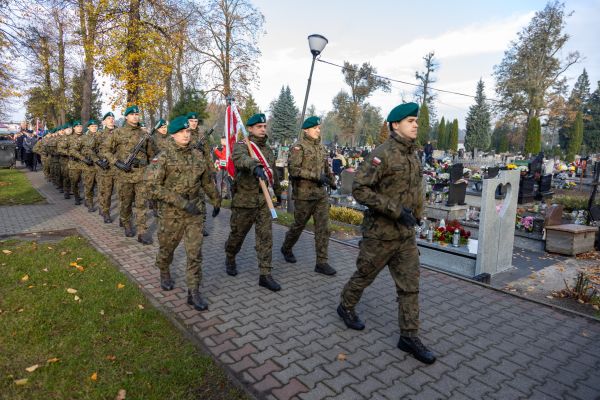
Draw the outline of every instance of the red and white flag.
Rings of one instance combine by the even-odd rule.
[[[231,105],[228,105],[226,109],[225,116],[225,123],[226,151],[226,169],[231,178],[235,176],[235,170],[232,158],[233,150],[236,141],[238,129],[238,120],[236,114],[233,110]]]

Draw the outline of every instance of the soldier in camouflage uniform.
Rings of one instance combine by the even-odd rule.
[[[191,144],[199,150],[201,151],[205,160],[207,169],[210,173],[210,178],[214,181],[215,172],[212,163],[212,157],[210,148],[209,139],[206,134],[201,132],[199,126],[200,120],[197,112],[189,112],[187,115],[188,121],[190,125],[191,140]],[[203,236],[208,236],[209,234],[206,228],[206,223],[203,230]],[[206,222],[206,214],[203,215],[204,222]]]
[[[144,172],[149,160],[154,156],[153,146],[150,140],[145,140],[140,151],[129,168],[124,162],[131,153],[131,151],[142,138],[146,135],[146,131],[139,125],[140,113],[138,106],[130,106],[124,111],[126,122],[124,127],[116,129],[114,133],[105,141],[101,155],[118,169],[117,178],[119,182],[118,187],[120,202],[120,216],[125,232],[125,237],[131,237],[135,235],[132,224],[132,206],[135,198],[136,218],[136,225],[138,236],[137,241],[145,245],[152,244],[152,239],[146,236],[147,227],[146,186],[144,180]]]
[[[83,139],[82,144],[83,145],[81,153],[83,157],[83,184],[84,188],[85,204],[90,214],[98,209],[94,205],[94,188],[96,185],[96,178],[97,170],[92,157],[95,155],[94,147],[95,147],[96,136],[98,135],[98,123],[95,119],[90,119],[87,124],[87,131]]]
[[[167,130],[167,123],[161,118],[157,123],[154,128],[155,132],[153,136],[153,144],[155,153],[157,154],[160,152],[165,151],[169,142],[170,137]]]
[[[435,356],[423,345],[418,337],[419,321],[419,254],[416,244],[414,227],[421,216],[423,208],[422,179],[422,168],[416,152],[418,104],[407,103],[396,107],[390,113],[387,119],[390,131],[390,137],[373,151],[358,169],[354,179],[352,194],[359,203],[367,206],[362,226],[363,239],[360,243],[360,251],[356,263],[357,269],[343,289],[337,311],[349,328],[359,330],[364,329],[364,324],[355,312],[355,306],[359,301],[363,292],[373,281],[381,270],[387,265],[396,286],[400,335],[398,348],[410,353],[422,362],[429,364],[435,362]]]
[[[326,148],[321,144],[320,135],[320,119],[314,116],[306,119],[302,124],[303,137],[292,146],[288,162],[290,176],[293,188],[292,192],[295,203],[294,216],[294,222],[286,234],[281,250],[286,261],[292,263],[297,262],[292,249],[298,240],[308,221],[313,216],[315,231],[316,264],[315,272],[327,275],[335,275],[337,271],[328,264],[329,222],[329,197],[326,189],[327,185],[335,189],[334,177],[328,162],[328,154]]]
[[[47,164],[47,156],[45,150],[45,142],[48,138],[48,134],[47,134],[43,136],[36,142],[36,143],[33,148],[34,156],[35,158],[35,154],[39,155],[40,159],[42,163],[42,170],[46,179],[48,179]]]
[[[98,200],[100,211],[100,215],[103,217],[104,223],[112,223],[112,219],[110,213],[112,195],[116,185],[116,169],[110,166],[109,161],[102,156],[102,149],[105,143],[114,132],[115,128],[114,114],[108,111],[103,118],[103,131],[98,131],[94,138],[93,148],[87,153],[96,166],[96,176],[98,191]]]
[[[49,155],[49,164],[51,180],[57,189],[61,190],[62,188],[61,184],[60,167],[60,157],[57,152],[57,144],[58,138],[62,130],[62,126],[56,129],[55,133],[52,134],[50,139],[46,142],[46,148]]]
[[[152,161],[146,172],[146,181],[149,185],[150,197],[158,201],[159,207],[159,222],[158,235],[159,249],[156,259],[156,266],[160,270],[161,288],[165,290],[172,290],[174,285],[169,269],[175,250],[183,238],[187,256],[187,268],[188,304],[193,305],[196,310],[202,311],[208,309],[208,304],[199,291],[202,278],[202,232],[204,208],[204,194],[208,195],[214,207],[213,217],[217,216],[220,210],[220,201],[214,184],[210,179],[202,153],[190,145],[189,125],[186,116],[179,116],[170,122],[167,132],[170,136],[164,144],[164,149]]]
[[[57,153],[60,157],[60,167],[61,187],[64,194],[64,199],[70,199],[70,192],[71,188],[68,164],[69,162],[69,138],[72,134],[72,127],[70,123],[64,125],[63,132],[57,141]]]
[[[83,141],[84,137],[83,132],[83,124],[79,121],[75,121],[73,124],[73,128],[74,134],[69,137],[69,148],[68,152],[69,156],[69,176],[71,184],[71,191],[75,198],[75,205],[81,205],[81,198],[79,188],[82,178],[84,168],[82,151],[83,147]]]
[[[273,291],[278,291],[282,288],[273,278],[271,274],[272,246],[272,225],[271,214],[259,185],[258,179],[268,182],[263,164],[251,156],[245,143],[240,141],[235,147],[232,157],[235,169],[235,178],[232,189],[233,197],[231,206],[232,212],[230,222],[230,235],[225,245],[226,259],[226,273],[232,276],[237,275],[235,257],[240,250],[247,234],[251,227],[255,225],[256,249],[260,274],[259,285]],[[275,167],[275,157],[267,143],[266,128],[266,118],[264,114],[254,114],[247,122],[249,134],[249,140],[256,144],[266,159],[271,169]],[[273,172],[273,189],[278,199],[280,199],[281,191],[277,174]]]

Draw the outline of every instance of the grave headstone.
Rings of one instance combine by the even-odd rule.
[[[348,195],[352,193],[352,187],[354,179],[355,172],[345,169],[347,170],[344,170],[340,173],[341,183],[340,193],[343,194]]]
[[[499,167],[491,167],[487,168],[485,173],[484,176],[485,179],[490,179],[494,178],[498,175],[499,169]]]
[[[550,226],[559,225],[562,223],[563,205],[559,205],[555,204],[550,206],[547,208],[544,222],[544,226]]]
[[[534,198],[534,194],[535,180],[533,176],[528,175],[520,177],[520,181],[518,195],[518,203],[523,204],[533,202]]]
[[[456,163],[449,168],[450,179],[448,197],[446,204],[446,206],[451,207],[457,204],[460,205],[466,205],[465,200],[467,184],[463,177],[463,163]]]

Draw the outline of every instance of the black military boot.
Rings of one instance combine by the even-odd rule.
[[[206,237],[210,235],[208,231],[207,232],[206,227],[205,229],[204,227],[202,232],[204,237]]]
[[[126,224],[124,223],[123,223],[126,237],[133,237],[135,234],[130,222]]]
[[[287,250],[282,247],[280,250],[283,255],[286,262],[291,263],[296,263],[297,261],[291,249],[289,250]]]
[[[259,282],[259,286],[264,287],[274,292],[281,290],[281,286],[276,282],[270,274],[266,275],[260,275]]]
[[[314,270],[315,272],[330,276],[334,275],[336,274],[336,270],[327,263],[317,263]]]
[[[171,278],[170,273],[168,272],[162,273],[161,271],[160,276],[160,284],[162,289],[166,291],[171,291],[174,287],[174,282]]]
[[[59,187],[58,188],[59,193],[62,193],[60,194],[64,193],[64,192],[63,188]]]
[[[208,309],[208,304],[205,299],[201,296],[199,289],[189,290],[188,288],[188,295],[187,302],[189,305],[193,305],[194,309],[198,310],[199,311],[204,311]]]
[[[434,354],[424,346],[418,337],[413,337],[401,336],[398,343],[397,347],[402,350],[411,354],[418,360],[426,364],[432,364],[437,360]]]
[[[103,214],[104,223],[106,224],[110,223],[114,222],[113,221],[109,213],[105,213],[107,214]]]
[[[71,197],[69,192],[68,191],[64,191],[64,199],[70,199]]]
[[[144,245],[149,245],[153,243],[153,242],[152,238],[147,237],[147,235],[145,234],[138,234],[138,236],[137,241],[143,244]]]
[[[338,315],[342,318],[346,326],[351,329],[356,330],[363,330],[365,327],[365,325],[354,311],[350,311],[345,308],[342,304],[339,304],[337,311]]]
[[[119,220],[119,227],[123,227],[124,226],[123,223],[122,219],[120,217]]]
[[[88,204],[88,212],[91,213],[95,212],[98,209],[92,205],[94,204],[92,203],[90,204]]]
[[[81,198],[77,195],[75,195],[75,203],[73,204],[77,205],[81,205]]]
[[[226,273],[231,276],[236,276],[238,273],[236,266],[236,263],[235,258],[226,257],[225,263],[226,267]]]

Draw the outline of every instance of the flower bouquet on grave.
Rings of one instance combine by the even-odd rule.
[[[453,239],[454,232],[458,229],[460,233],[460,245],[464,245],[468,244],[468,240],[471,236],[471,232],[464,229],[460,223],[456,220],[452,220],[447,223],[445,227],[439,227],[435,229],[434,234],[434,240],[438,241],[445,244],[451,244]]]

